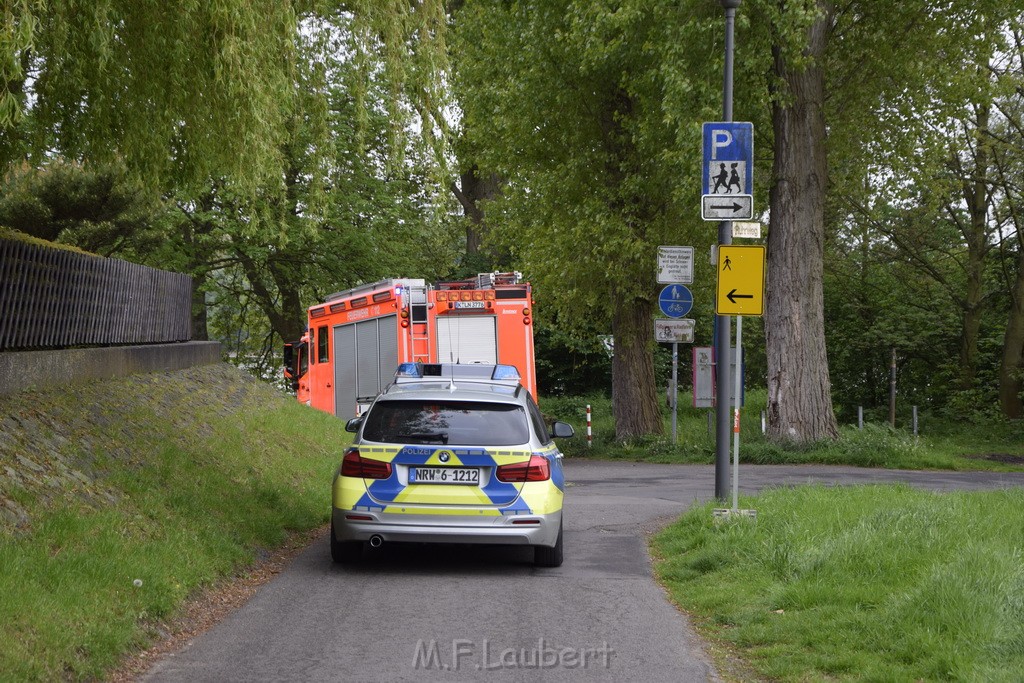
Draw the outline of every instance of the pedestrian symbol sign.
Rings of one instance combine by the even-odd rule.
[[[707,220],[747,220],[753,217],[753,125],[748,122],[705,122],[703,126],[702,207],[702,219]]]
[[[672,284],[664,287],[659,296],[659,306],[663,314],[672,318],[682,318],[691,310],[693,303],[693,299],[692,294],[688,288],[681,284]]]
[[[765,247],[761,245],[721,245],[718,247],[717,276],[716,315],[759,316],[763,315],[765,267]]]
[[[748,195],[753,193],[753,124],[748,122],[705,122],[703,126],[703,185],[702,194],[729,195]]]

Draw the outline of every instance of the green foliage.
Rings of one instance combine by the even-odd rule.
[[[496,2],[468,2],[458,14],[454,43],[468,155],[482,168],[506,179],[504,197],[487,209],[491,240],[523,262],[531,279],[546,293],[545,303],[565,326],[610,328],[612,301],[652,296],[654,251],[658,244],[710,241],[691,212],[683,212],[676,195],[687,164],[671,153],[678,143],[678,113],[662,106],[670,85],[678,83],[679,73],[668,74],[660,61],[667,42],[661,13],[672,12],[635,1],[615,10],[612,5],[549,0],[512,6]],[[686,128],[689,144],[697,144],[697,128]]]
[[[144,254],[165,239],[155,224],[166,207],[147,193],[146,189],[128,176],[124,168],[117,165],[99,166],[76,164],[55,160],[37,169],[23,167],[8,174],[0,189],[0,224],[45,240],[73,244],[87,251],[104,255]]]
[[[895,485],[831,489],[815,486],[770,490],[756,498],[740,499],[741,508],[757,508],[757,521],[712,522],[710,506],[697,507],[654,539],[657,573],[677,602],[697,618],[698,629],[724,642],[760,674],[775,680],[1018,680],[1024,672],[1024,611],[1024,576],[1020,564],[1022,492],[1018,491],[937,494]]]
[[[894,12],[864,5],[865,12],[840,16],[844,43],[830,63],[845,91],[830,114],[830,236],[827,243],[826,284],[830,372],[834,387],[849,387],[834,394],[848,417],[857,404],[880,407],[887,399],[888,350],[897,349],[900,400],[963,416],[964,408],[987,413],[985,406],[995,404],[1012,277],[1019,267],[993,251],[1019,226],[1006,224],[1005,216],[1017,214],[1020,194],[1000,187],[997,170],[1019,157],[1018,103],[1020,95],[1019,48],[1009,43],[1020,20],[1019,10],[1000,3],[928,3],[928,12],[905,2]],[[916,41],[926,41],[931,59],[900,58],[905,48]],[[889,30],[906,31],[897,41],[883,38]],[[858,71],[855,77],[844,76],[851,67]]]
[[[443,3],[357,2],[342,8],[337,3],[224,0],[155,6],[123,0],[85,4],[69,1],[17,0],[3,4],[0,50],[0,170],[25,156],[39,161],[55,153],[70,159],[123,164],[152,191],[201,192],[212,177],[233,193],[248,198],[282,192],[281,173],[290,166],[287,152],[296,118],[310,118],[303,143],[307,152],[322,162],[332,144],[324,123],[328,107],[324,88],[303,86],[332,79],[329,65],[315,62],[312,73],[303,74],[313,50],[329,49],[358,75],[350,87],[357,104],[352,122],[360,129],[371,109],[386,113],[395,169],[403,167],[405,147],[413,141],[429,160],[435,182],[446,162],[445,20]],[[314,188],[312,209],[321,197],[327,163],[314,163],[305,169]],[[386,97],[371,93],[373,82],[386,84]]]
[[[597,334],[582,339],[566,331],[557,320],[548,323],[541,307],[541,314],[534,317],[535,359],[539,385],[546,396],[576,395],[610,391],[611,383],[611,356]]]
[[[1,43],[6,88],[0,93],[1,127],[24,135],[27,150],[58,149],[67,156],[105,162],[123,158],[134,172],[150,181],[168,178],[176,166],[190,179],[224,172],[245,187],[264,180],[277,163],[285,110],[291,95],[291,72],[295,59],[296,15],[293,3],[225,0],[209,3],[177,3],[171,11],[134,2],[75,3],[62,1],[45,3],[28,1],[5,4],[6,17],[13,20],[14,35]]]

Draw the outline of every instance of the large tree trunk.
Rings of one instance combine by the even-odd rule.
[[[1017,228],[1018,263],[1016,277],[1010,293],[1010,308],[1004,340],[1004,346],[998,375],[1000,405],[1004,416],[1013,419],[1024,418],[1024,401],[1021,394],[1024,389],[1024,223],[1015,208],[1011,208],[1013,222]],[[1001,182],[1005,184],[1006,180],[1000,169]]]
[[[466,250],[467,254],[479,254],[481,245],[484,222],[484,212],[482,203],[495,198],[498,186],[497,177],[490,173],[486,179],[479,178],[479,168],[475,165],[460,175],[461,188],[453,183],[451,189],[462,206],[464,211],[464,215],[468,218]]]
[[[987,144],[984,139],[989,133],[990,105],[983,105],[978,107],[975,125],[981,141],[975,150],[972,167],[966,171],[956,168],[963,181],[963,198],[968,208],[968,223],[957,220],[967,246],[967,261],[966,268],[967,284],[962,305],[963,319],[960,352],[959,386],[962,390],[974,389],[977,371],[977,359],[985,292],[983,278],[986,256],[990,248],[988,214],[990,203],[989,175],[990,169],[990,156]],[[958,207],[950,207],[950,213],[956,221]]]
[[[774,181],[770,195],[771,220],[768,241],[766,332],[768,375],[768,436],[771,440],[804,443],[839,437],[832,405],[824,331],[823,283],[824,203],[827,183],[826,134],[823,106],[824,76],[821,64],[832,16],[825,10],[811,28],[808,54],[815,62],[803,69],[792,69],[778,48],[775,55],[775,75],[788,85],[789,92],[773,105],[774,150]]]
[[[496,198],[501,185],[499,177],[491,172],[481,178],[478,166],[474,165],[460,175],[460,182],[461,186],[451,182],[450,188],[463,208],[464,214],[469,220],[466,229],[466,256],[482,255],[482,242],[486,228],[484,208],[485,203]]]
[[[191,339],[194,341],[208,341],[208,315],[204,289],[205,277],[193,276],[192,311],[192,328]]]
[[[237,248],[236,255],[248,282],[250,296],[267,317],[273,332],[284,342],[298,340],[305,331],[307,321],[299,290],[299,275],[288,265],[283,265],[271,258],[264,262],[257,262],[246,252],[244,243]],[[268,273],[274,285],[273,289],[265,278]]]
[[[653,324],[654,304],[652,298],[636,299],[615,296],[613,304],[612,328],[614,337],[614,352],[612,364],[613,404],[616,438],[622,440],[641,435],[663,433],[664,427],[657,395],[653,358],[654,339]]]
[[[1024,388],[1024,249],[1022,249],[1019,256],[1017,275],[1014,285],[1008,322],[1004,338],[1004,347],[999,372],[999,397],[1001,409],[1006,417],[1016,419],[1024,418],[1024,403],[1020,394]]]

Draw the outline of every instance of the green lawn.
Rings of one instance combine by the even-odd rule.
[[[339,420],[296,403],[251,380],[238,382],[240,373],[224,365],[165,376],[144,376],[94,384],[68,394],[23,395],[5,399],[2,407],[20,418],[30,450],[2,453],[5,466],[14,468],[30,457],[42,472],[26,469],[18,485],[0,477],[2,499],[16,502],[25,515],[19,525],[0,527],[0,676],[4,680],[97,679],[116,666],[124,654],[150,643],[162,622],[174,617],[190,593],[252,563],[259,549],[280,545],[289,531],[307,530],[327,522],[330,505],[330,480],[348,436]]]
[[[714,523],[709,506],[692,510],[652,540],[657,574],[676,602],[694,616],[699,631],[745,661],[762,676],[781,681],[857,680],[872,681],[1024,681],[1024,490],[937,494],[894,485],[848,488],[805,487],[771,490],[740,505],[757,509],[757,519]]]

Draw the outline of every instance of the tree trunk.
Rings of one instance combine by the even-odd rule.
[[[768,241],[766,316],[765,322],[768,372],[768,437],[773,440],[806,443],[839,437],[832,405],[824,329],[823,276],[824,204],[827,181],[826,132],[823,108],[824,78],[821,61],[827,43],[831,14],[825,10],[811,27],[807,54],[816,61],[803,69],[791,69],[779,48],[775,49],[774,74],[788,85],[788,92],[773,105],[774,150],[774,181],[770,194],[771,219]]]
[[[869,278],[869,265],[871,261],[871,244],[870,233],[866,225],[861,235],[860,246],[860,264],[859,268],[860,284],[856,295],[858,303],[857,310],[860,323],[864,330],[871,329],[874,321],[874,308],[870,299]],[[880,390],[878,382],[877,354],[871,354],[867,348],[859,356],[861,383],[862,387],[859,392],[859,405],[875,405],[879,398]]]
[[[1020,394],[1024,388],[1024,249],[1022,249],[1019,257],[1016,280],[1014,286],[1008,322],[1004,338],[1004,347],[999,372],[999,398],[1002,411],[1007,418],[1016,419],[1024,418],[1024,403]]]
[[[297,280],[294,273],[286,266],[282,266],[272,259],[264,263],[258,263],[244,251],[244,244],[237,250],[237,257],[250,287],[249,294],[268,319],[272,330],[283,342],[298,340],[306,328],[305,310],[301,303]],[[264,278],[268,272],[275,286],[272,290]],[[289,278],[289,272],[293,277]]]
[[[989,178],[990,166],[990,155],[986,138],[989,134],[990,105],[982,105],[977,110],[976,130],[980,133],[978,146],[974,153],[973,166],[968,173],[961,173],[963,180],[963,198],[967,206],[969,223],[961,226],[967,248],[967,263],[966,267],[967,285],[962,307],[963,319],[960,353],[960,371],[959,384],[962,391],[974,388],[977,371],[977,360],[984,299],[983,274],[986,256],[990,248],[989,236],[988,213],[990,202]],[[956,207],[949,210],[955,215]]]
[[[1024,418],[1024,400],[1021,395],[1024,388],[1024,235],[1019,217],[1015,211],[1012,220],[1017,227],[1018,257],[1016,277],[1010,293],[1010,307],[998,377],[1000,406],[1004,415],[1011,419]]]
[[[194,341],[208,341],[208,316],[205,296],[205,292],[202,287],[205,280],[205,276],[193,276],[192,311],[192,328],[191,339]]]
[[[622,440],[648,434],[663,434],[664,426],[658,401],[653,359],[654,336],[653,327],[654,302],[651,298],[641,299],[621,298],[616,296],[613,305],[612,329],[614,337],[614,353],[612,362],[613,412],[615,420],[616,438]]]
[[[469,220],[466,230],[466,256],[482,255],[482,240],[486,227],[483,203],[492,200],[497,197],[500,186],[500,180],[493,172],[481,179],[478,167],[474,164],[470,169],[462,173],[460,177],[461,186],[454,183],[449,187],[463,208],[464,214]]]

